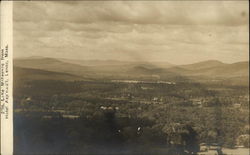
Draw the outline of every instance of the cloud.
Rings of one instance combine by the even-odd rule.
[[[19,57],[23,56],[36,55],[56,57],[81,58],[86,59],[108,59],[131,60],[160,61],[172,61],[172,63],[191,63],[195,61],[200,61],[208,59],[216,59],[228,62],[234,62],[248,59],[249,33],[248,27],[249,23],[248,19],[249,13],[246,1],[233,2],[223,1],[195,1],[191,2],[177,1],[110,1],[106,2],[102,1],[95,1],[91,2],[85,1],[70,2],[66,1],[59,2],[53,1],[40,2],[42,1],[22,2],[16,1],[14,4],[14,46],[15,51],[14,56]]]
[[[177,25],[196,24],[205,25],[209,24],[216,25],[243,25],[247,23],[248,19],[248,9],[246,1],[226,2],[228,1],[201,1],[197,2],[171,1],[160,1],[156,2],[152,1],[110,1],[106,2],[100,1],[88,2],[90,1],[74,2],[53,2],[47,1],[45,2],[15,2],[15,8],[19,8],[14,10],[15,18],[14,16],[15,21],[31,21],[35,22],[44,20],[69,22],[78,23],[115,22],[141,24],[170,24]]]

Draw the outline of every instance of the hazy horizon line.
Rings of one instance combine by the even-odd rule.
[[[32,59],[39,58],[44,58],[59,59],[57,60],[64,59],[70,60],[83,61],[109,61],[126,62],[140,62],[157,63],[168,63],[170,65],[186,65],[198,63],[209,61],[216,61],[226,64],[232,64],[240,62],[249,62],[249,58],[248,60],[244,60],[232,62],[226,62],[216,59],[209,59],[198,61],[191,63],[185,63],[179,64],[173,63],[169,61],[154,61],[142,60],[138,61],[134,60],[126,60],[110,59],[83,59],[69,58],[59,57],[55,58],[57,57],[40,56],[30,56],[26,57],[15,57],[12,59],[30,59],[34,58]]]

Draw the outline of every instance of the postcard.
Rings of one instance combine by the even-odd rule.
[[[1,135],[1,155],[33,155],[37,154],[48,155],[55,154],[90,155],[132,155],[136,154],[141,155],[248,155],[249,151],[249,12],[248,1],[187,1],[153,1],[149,0],[121,1],[59,1],[1,1]]]

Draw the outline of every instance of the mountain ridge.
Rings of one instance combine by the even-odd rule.
[[[85,77],[94,77],[105,78],[103,77],[115,78],[116,76],[125,77],[138,77],[149,77],[154,76],[159,78],[177,77],[204,77],[211,78],[222,78],[226,79],[228,78],[245,77],[249,77],[249,61],[244,61],[228,64],[221,62],[217,60],[212,60],[204,61],[192,64],[184,65],[176,65],[172,66],[160,67],[154,64],[145,62],[134,62],[130,63],[128,62],[112,61],[111,63],[106,61],[97,61],[100,64],[94,65],[95,59],[92,65],[86,66],[79,64],[75,64],[61,60],[56,59],[52,58],[30,58],[28,59],[14,59],[14,66],[26,68],[37,69],[48,71],[66,73],[78,76]]]

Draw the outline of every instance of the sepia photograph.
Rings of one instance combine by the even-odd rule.
[[[235,155],[249,155],[249,21],[249,1],[149,1],[13,1],[13,144],[14,154],[21,155],[50,155],[54,154],[85,155]]]

